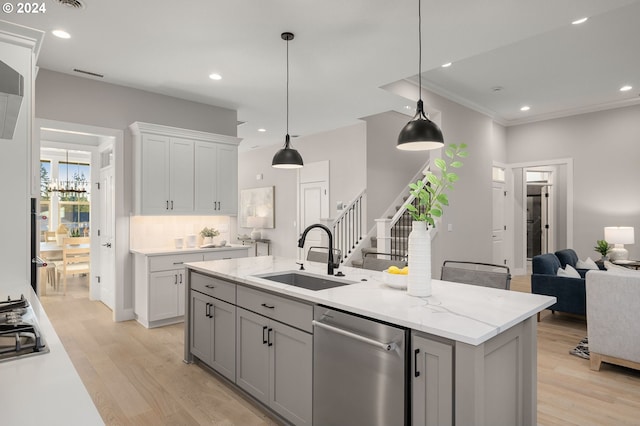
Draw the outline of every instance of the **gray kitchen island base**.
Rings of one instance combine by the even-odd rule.
[[[313,336],[317,331],[313,323],[313,307],[320,305],[410,329],[408,367],[403,374],[408,388],[406,409],[396,424],[427,425],[534,426],[537,422],[537,324],[534,318],[537,312],[555,303],[554,298],[434,280],[434,296],[430,298],[414,298],[384,285],[379,272],[340,267],[346,276],[357,283],[327,290],[310,291],[256,277],[260,274],[296,270],[295,260],[266,257],[187,263],[185,342],[185,362],[192,362],[196,356],[275,415],[294,425],[311,425],[314,416],[313,379],[318,372],[313,371]],[[305,268],[323,276],[325,268],[321,264],[317,273],[311,264]],[[193,300],[200,300],[200,294],[206,294],[200,309]],[[223,301],[227,309],[217,306]],[[237,311],[235,318],[228,309]],[[364,336],[366,342],[375,336]]]

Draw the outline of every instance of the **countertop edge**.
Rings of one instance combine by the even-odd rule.
[[[156,256],[178,254],[186,254],[208,252],[226,251],[247,250],[251,249],[251,246],[247,245],[236,245],[234,244],[221,247],[199,248],[200,247],[179,249],[171,248],[147,249],[130,249],[130,253],[148,256]]]
[[[211,267],[220,261],[199,262],[185,263],[187,267],[196,271],[239,283],[254,288],[268,291],[310,303],[319,304],[340,309],[422,332],[435,335],[468,344],[476,346],[520,323],[533,316],[538,312],[556,303],[556,299],[550,296],[530,295],[540,300],[522,312],[519,312],[511,319],[498,325],[493,325],[473,318],[469,319],[480,324],[486,330],[473,336],[460,334],[431,326],[421,321],[417,322],[392,317],[380,312],[346,304],[320,296],[320,292],[301,291],[298,288],[261,279],[251,275],[242,276],[236,273],[225,272],[222,268],[214,271]],[[415,298],[417,304],[429,305],[428,298]],[[490,291],[505,291],[501,290],[483,288]],[[369,276],[381,273],[372,271]],[[514,294],[526,295],[527,293],[514,292]],[[370,283],[375,284],[375,280],[370,278]],[[266,273],[275,271],[263,271]]]

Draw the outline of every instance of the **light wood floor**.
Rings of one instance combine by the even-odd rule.
[[[42,302],[73,362],[107,425],[273,425],[278,423],[218,378],[204,371],[199,366],[183,364],[183,324],[148,330],[133,321],[115,324],[111,320],[111,312],[99,302],[89,302],[85,280],[75,278],[70,281],[67,295],[53,294],[42,297]],[[588,362],[568,353],[586,334],[586,324],[584,318],[545,311],[538,328],[538,424],[546,425],[640,425],[640,372],[604,363],[600,372],[590,371]],[[528,292],[530,288],[529,277],[514,277],[511,290]]]

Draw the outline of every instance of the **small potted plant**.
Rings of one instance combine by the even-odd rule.
[[[200,232],[201,237],[202,235],[203,241],[203,245],[208,245],[213,244],[213,238],[219,235],[219,231],[214,228],[212,228],[204,227]]]
[[[597,244],[594,248],[595,251],[601,254],[601,261],[608,260],[608,259],[607,255],[610,249],[610,245],[608,244],[606,240],[597,240]]]

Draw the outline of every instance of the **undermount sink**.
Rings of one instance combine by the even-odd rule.
[[[329,277],[310,275],[297,272],[285,272],[283,273],[268,274],[262,275],[257,275],[256,277],[302,288],[315,291],[328,289],[356,283],[355,281],[341,280],[334,279]]]

